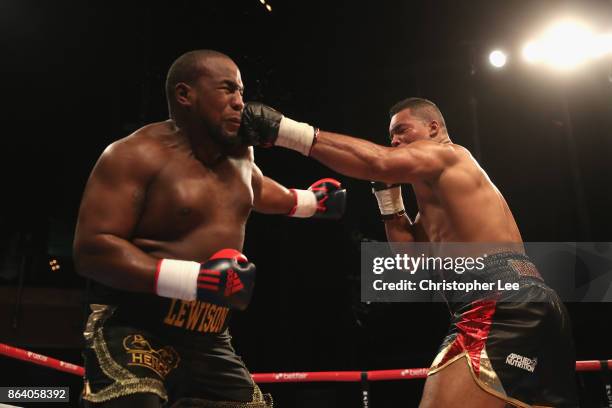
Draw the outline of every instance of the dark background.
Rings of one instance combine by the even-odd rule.
[[[408,96],[427,97],[442,109],[453,141],[470,148],[509,202],[526,241],[610,241],[612,189],[609,179],[612,148],[612,62],[609,56],[565,76],[521,63],[520,45],[557,16],[571,14],[591,22],[596,32],[612,29],[612,1],[394,1],[372,2],[338,1],[270,1],[272,13],[257,0],[126,2],[48,2],[0,1],[0,38],[2,49],[2,194],[0,218],[0,282],[7,294],[1,302],[0,340],[82,364],[74,337],[47,339],[61,321],[78,337],[82,314],[77,301],[62,303],[63,293],[80,293],[86,284],[71,267],[70,247],[80,196],[91,168],[104,147],[146,123],[167,118],[163,83],[168,66],[181,52],[207,47],[228,53],[240,66],[248,100],[261,100],[299,121],[385,143],[390,105]],[[347,214],[339,223],[252,214],[244,251],[258,266],[258,288],[249,311],[233,316],[234,344],[252,372],[291,371],[362,370],[428,366],[447,327],[448,313],[442,304],[363,305],[359,300],[359,244],[363,239],[384,240],[384,231],[368,183],[338,175],[312,160],[283,149],[256,150],[256,160],[264,173],[289,187],[304,188],[321,177],[338,177],[349,190]],[[573,320],[578,360],[610,358],[610,304],[567,304]],[[357,384],[267,385],[281,407],[359,406],[360,397]],[[79,391],[80,379],[0,357],[0,385],[70,385],[74,397]],[[373,407],[416,406],[423,381],[373,383],[371,400]],[[581,377],[583,406],[598,406],[602,391],[596,373]],[[494,71],[487,63],[488,52],[502,46],[512,55],[506,68]],[[404,193],[409,212],[416,213],[409,188]],[[57,258],[62,269],[51,272],[48,260]],[[21,274],[23,284],[22,299],[17,298]],[[29,338],[23,333],[28,324],[33,327]]]

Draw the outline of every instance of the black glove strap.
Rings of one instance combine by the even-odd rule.
[[[315,144],[317,143],[320,130],[319,128],[314,128],[314,134],[313,141],[312,143],[307,157],[309,157],[311,154]]]
[[[372,181],[371,184],[373,193],[376,194],[377,191],[380,191],[394,188],[402,185],[398,183],[394,184],[389,184],[381,182],[376,181]]]
[[[406,213],[405,209],[400,211],[392,214],[387,214],[381,215],[382,220],[385,221],[393,220],[399,218],[403,217]]]

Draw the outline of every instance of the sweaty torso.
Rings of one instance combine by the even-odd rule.
[[[245,147],[230,156],[222,156],[211,164],[206,164],[195,157],[190,142],[176,132],[168,121],[147,126],[125,139],[136,165],[148,166],[151,176],[136,191],[132,198],[137,222],[127,240],[155,258],[167,258],[203,262],[219,249],[228,248],[242,250],[246,222],[253,205],[252,170],[254,165],[252,151]],[[152,343],[175,349],[180,358],[178,368],[184,367],[202,392],[233,399],[236,392],[252,394],[253,382],[242,361],[231,346],[228,328],[231,312],[229,308],[199,300],[188,301],[157,296],[151,293],[130,292],[94,284],[95,303],[112,304],[113,314],[107,326],[118,326],[114,341],[126,347],[124,333],[137,333]],[[137,361],[142,367],[155,367],[155,354],[151,360]]]
[[[253,204],[253,191],[251,182],[253,163],[252,153],[246,148],[232,157],[223,157],[212,164],[204,164],[194,156],[190,145],[173,133],[166,121],[143,129],[143,134],[137,136],[146,139],[150,142],[159,144],[159,170],[135,200],[141,200],[141,212],[131,240],[134,245],[156,257],[203,261],[219,249],[232,248],[242,251],[244,239],[245,225]]]
[[[158,259],[164,258],[203,262],[218,250],[230,248],[242,251],[246,222],[253,205],[252,171],[254,167],[252,150],[246,147],[237,149],[230,155],[224,155],[207,164],[195,157],[190,141],[178,133],[168,121],[146,126],[121,141],[129,152],[123,156],[133,161],[132,170],[138,172],[137,165],[147,169],[148,178],[140,182],[131,198],[136,222],[127,240],[144,252]],[[148,293],[129,292],[96,283],[93,287],[92,303],[99,303],[117,306],[114,316],[120,324],[135,324],[165,335],[175,334],[179,339],[197,337],[226,343],[225,333],[231,312],[228,308],[201,301],[187,301],[167,298]],[[224,362],[243,370],[243,365],[230,349],[232,358],[223,358]]]
[[[456,157],[452,164],[447,167],[434,179],[413,184],[419,209],[419,221],[431,242],[475,242],[498,243],[522,243],[521,236],[513,216],[504,198],[483,170],[465,148],[452,144]]]

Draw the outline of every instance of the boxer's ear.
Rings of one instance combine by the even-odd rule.
[[[191,105],[191,94],[192,88],[184,82],[180,82],[175,85],[175,98],[178,104],[186,107]]]
[[[440,125],[438,121],[434,120],[433,120],[428,124],[429,132],[429,137],[431,138],[435,138],[438,134],[440,129]]]

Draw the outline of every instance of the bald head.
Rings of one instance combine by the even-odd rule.
[[[174,93],[176,85],[182,82],[191,85],[201,76],[207,74],[213,61],[221,59],[234,63],[229,56],[217,51],[204,49],[205,50],[196,50],[185,53],[176,59],[171,66],[168,71],[165,84],[165,90],[169,108],[171,112],[174,105]]]

